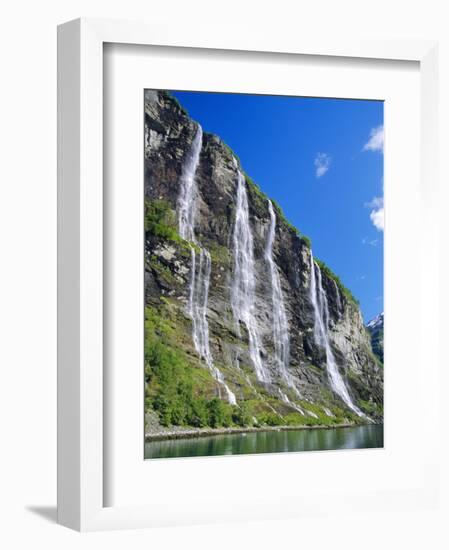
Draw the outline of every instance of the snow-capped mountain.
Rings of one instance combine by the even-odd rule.
[[[383,364],[384,358],[384,352],[383,348],[384,344],[384,311],[370,321],[366,325],[371,337],[373,351],[377,356]]]
[[[382,327],[383,329],[384,319],[384,312],[382,312],[375,317],[370,321],[368,322],[367,327],[370,331]]]

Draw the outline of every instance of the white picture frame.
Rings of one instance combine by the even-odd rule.
[[[365,40],[355,36],[339,40],[290,37],[271,39],[253,32],[232,37],[223,29],[210,29],[200,38],[192,38],[188,30],[179,24],[165,30],[138,22],[81,19],[61,25],[58,29],[58,517],[59,523],[78,530],[148,527],[174,524],[214,522],[224,520],[238,521],[251,519],[306,515],[319,512],[321,497],[319,493],[303,502],[300,494],[292,493],[283,505],[268,506],[263,500],[258,504],[237,495],[232,502],[224,500],[208,507],[205,499],[195,510],[151,506],[138,502],[124,506],[105,506],[104,435],[104,341],[103,230],[103,61],[105,44],[122,44],[158,46],[172,48],[203,48],[210,51],[222,50],[236,56],[241,52],[257,52],[264,56],[288,55],[328,56],[332,58],[410,61],[419,62],[421,92],[420,137],[423,242],[429,243],[419,260],[422,284],[431,285],[431,292],[420,303],[419,337],[429,345],[425,408],[430,419],[438,416],[437,401],[438,369],[442,359],[439,355],[437,327],[424,321],[438,316],[438,288],[434,275],[438,270],[437,174],[435,157],[438,143],[437,80],[438,70],[437,44],[431,41],[411,40],[404,41]],[[437,465],[440,459],[432,445],[424,458],[420,457],[421,476],[408,487],[375,493],[339,494],[339,499],[344,499],[347,513],[356,510],[361,496],[369,499],[371,507],[404,505],[416,509],[436,502],[438,490]],[[286,468],[292,468],[292,453]],[[275,499],[275,493],[268,493],[267,499]]]

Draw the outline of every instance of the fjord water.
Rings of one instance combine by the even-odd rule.
[[[285,430],[217,435],[188,439],[181,439],[145,442],[145,459],[211,456],[245,454],[314,451],[371,448],[383,448],[383,425],[370,424],[361,426],[343,428],[319,429]]]
[[[191,243],[191,271],[187,311],[192,321],[192,337],[195,349],[199,355],[205,362],[214,377],[224,389],[229,403],[236,404],[235,396],[226,383],[223,374],[214,364],[209,343],[209,327],[207,317],[208,298],[209,292],[211,269],[211,259],[209,251],[198,245],[195,233],[195,221],[196,217],[198,192],[195,177],[199,163],[202,144],[202,129],[199,124],[190,150],[184,162],[180,185],[180,192],[178,200],[178,223],[180,236]],[[197,258],[197,252],[195,248],[199,249],[199,262]]]

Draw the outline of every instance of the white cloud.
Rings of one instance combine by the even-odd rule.
[[[317,153],[314,162],[316,178],[320,178],[329,170],[332,159],[328,154],[324,153]]]
[[[363,147],[363,151],[379,151],[383,152],[384,146],[384,129],[383,125],[378,126],[378,127],[371,129],[370,133],[370,137]]]
[[[371,246],[376,247],[378,243],[378,239],[374,239],[364,238],[362,240],[362,244],[366,245],[370,245]]]
[[[384,229],[384,209],[383,207],[377,210],[372,210],[370,213],[370,218],[373,224],[379,231],[383,231]]]
[[[383,207],[384,205],[384,201],[383,197],[374,197],[372,200],[366,203],[365,202],[365,207],[369,208],[378,209]]]
[[[365,207],[372,209],[370,213],[370,218],[373,224],[377,230],[382,231],[384,230],[384,201],[383,197],[374,197],[370,202],[365,203]],[[367,238],[362,239],[363,244],[369,244],[373,246],[377,246],[377,239],[370,241]]]

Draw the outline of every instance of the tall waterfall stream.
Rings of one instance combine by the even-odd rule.
[[[191,243],[191,272],[188,303],[188,313],[192,320],[192,336],[195,349],[199,355],[203,358],[214,377],[224,389],[229,403],[236,404],[236,397],[227,384],[222,373],[214,364],[209,342],[209,328],[207,316],[207,311],[211,269],[211,260],[210,253],[198,244],[195,235],[195,227],[198,193],[195,177],[199,162],[202,145],[202,129],[199,125],[190,150],[184,163],[181,178],[178,202],[178,219],[180,236]],[[199,249],[199,261],[197,257],[197,249]]]
[[[310,296],[314,311],[314,338],[316,343],[320,346],[324,348],[326,356],[326,365],[330,383],[333,390],[344,401],[346,405],[360,417],[367,418],[365,414],[354,404],[349,393],[345,383],[339,371],[331,346],[329,338],[329,311],[327,297],[322,285],[322,277],[320,268],[315,262],[311,250],[310,255]]]
[[[233,278],[231,290],[231,305],[234,317],[238,330],[240,330],[240,323],[244,324],[248,332],[249,352],[258,380],[264,383],[270,383],[270,375],[263,363],[261,356],[262,349],[259,331],[255,316],[255,271],[253,249],[253,239],[249,219],[249,213],[245,179],[242,173],[238,170],[235,222],[233,236],[233,257],[234,261]]]

